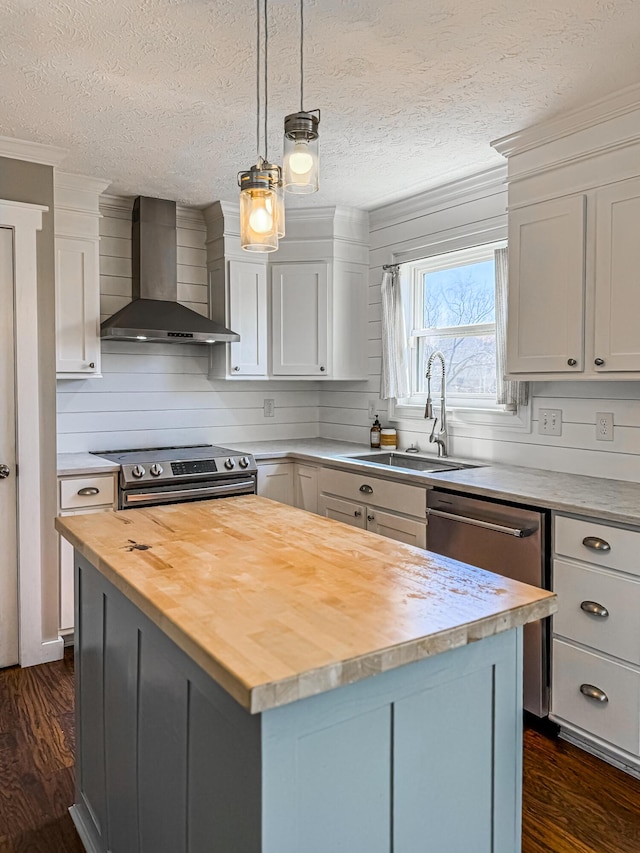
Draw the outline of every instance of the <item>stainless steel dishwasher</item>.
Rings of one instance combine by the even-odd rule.
[[[550,588],[550,574],[547,543],[548,512],[476,498],[434,489],[427,492],[427,549],[452,558],[537,587]],[[524,708],[539,717],[548,715],[550,672],[550,628],[548,619],[524,626]]]

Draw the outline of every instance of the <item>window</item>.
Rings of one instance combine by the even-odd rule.
[[[433,351],[441,350],[445,358],[447,371],[447,402],[452,407],[496,408],[496,348],[494,251],[501,243],[440,255],[424,260],[403,264],[401,270],[409,339],[411,395],[407,402],[412,406],[426,401],[426,371],[428,358]],[[439,393],[440,370],[434,370],[431,383],[432,397]]]

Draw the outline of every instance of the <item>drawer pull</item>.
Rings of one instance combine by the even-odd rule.
[[[607,608],[596,602],[587,600],[581,602],[580,607],[585,612],[600,617],[605,618],[609,616],[609,612]]]
[[[359,491],[367,494],[371,494],[373,493],[373,489],[370,485],[364,484],[360,486]]]
[[[585,697],[604,704],[608,702],[608,697],[605,692],[593,685],[584,683],[580,685],[580,691]]]
[[[78,496],[93,496],[99,494],[99,489],[95,487],[87,487],[83,488],[77,491]]]
[[[601,539],[598,537],[589,536],[582,539],[582,544],[586,547],[596,551],[609,552],[611,548],[610,544],[605,540]]]

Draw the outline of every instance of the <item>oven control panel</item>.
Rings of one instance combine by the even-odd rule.
[[[190,475],[210,473],[215,473],[218,469],[215,460],[194,460],[190,461],[171,462],[171,473],[175,476]]]

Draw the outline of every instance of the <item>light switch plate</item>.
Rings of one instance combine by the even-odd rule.
[[[605,412],[596,412],[596,439],[600,441],[613,441],[614,435],[613,413]]]
[[[539,414],[538,433],[545,435],[560,436],[562,433],[562,410],[558,409],[540,409]]]

